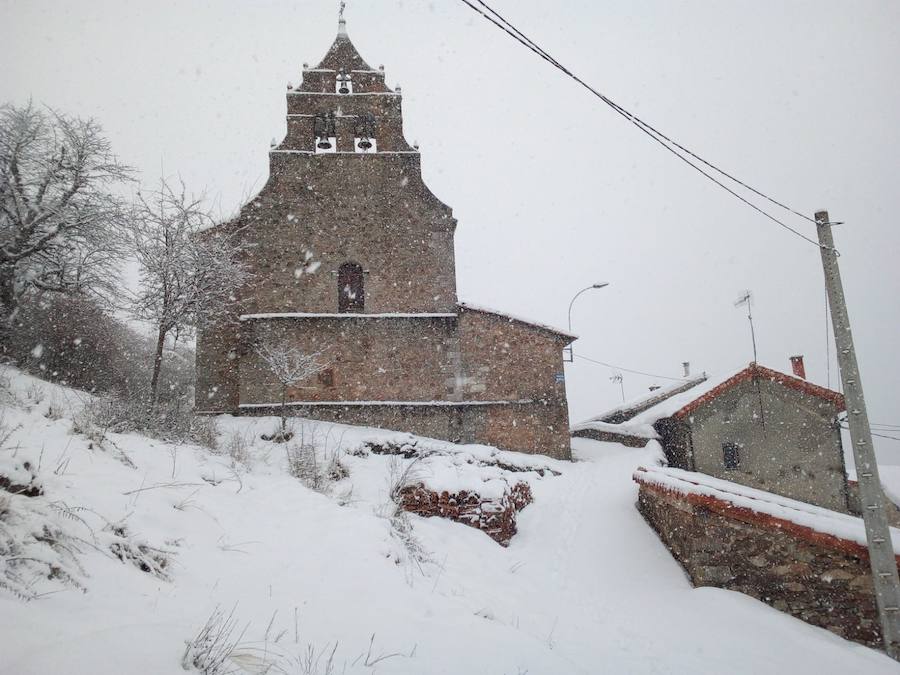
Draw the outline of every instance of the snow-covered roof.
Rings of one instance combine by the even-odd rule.
[[[716,478],[700,473],[667,467],[640,467],[633,475],[635,482],[661,488],[666,491],[724,502],[730,516],[740,518],[741,513],[763,516],[759,522],[802,536],[807,529],[817,533],[849,542],[863,547],[867,545],[864,525],[861,518],[833,511],[761,490]],[[900,530],[891,527],[891,532],[895,555],[900,555]],[[822,537],[815,537],[819,543],[830,543]]]
[[[635,416],[632,422],[653,424],[659,420],[668,417],[685,417],[703,404],[716,398],[736,385],[755,377],[769,380],[818,398],[830,401],[840,410],[844,409],[844,397],[839,393],[811,383],[804,379],[770,369],[755,363],[751,364],[739,370],[716,377],[711,377],[697,386],[669,398]]]
[[[604,424],[608,427],[614,427],[620,434],[625,425],[624,423],[632,419],[640,413],[678,394],[693,388],[706,380],[707,376],[705,374],[688,379],[678,380],[653,391],[641,395],[632,399],[574,426],[573,430],[585,428],[607,431],[612,429],[601,429],[596,424]],[[629,425],[637,427],[647,425],[647,422],[636,425]],[[656,438],[655,432],[653,436],[643,436],[650,438]]]
[[[240,321],[276,319],[292,319],[315,318],[344,319],[404,319],[457,318],[457,313],[354,313],[350,312],[342,313],[319,313],[297,312],[282,312],[278,313],[260,313],[239,315]]]
[[[571,431],[590,430],[603,431],[642,438],[657,438],[645,435],[647,429],[663,418],[686,416],[705,403],[714,399],[732,387],[755,376],[777,382],[783,385],[832,402],[840,411],[844,408],[843,396],[839,393],[811,383],[805,380],[752,363],[740,369],[717,376],[709,377],[705,375],[689,380],[677,382],[632,400],[573,426]]]
[[[518,316],[466,302],[459,302],[458,305],[461,309],[483,313],[494,315],[508,320],[524,324],[568,338],[575,340],[578,336],[566,331],[538,322]]]

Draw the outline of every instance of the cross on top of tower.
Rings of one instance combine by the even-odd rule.
[[[339,7],[338,36],[347,36],[346,26],[346,22],[344,16],[344,12],[346,5],[345,1],[341,1]]]

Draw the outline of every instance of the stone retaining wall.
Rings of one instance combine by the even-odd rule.
[[[759,513],[704,494],[685,494],[642,480],[638,471],[634,479],[640,484],[638,509],[676,559],[681,563],[695,586],[712,586],[742,592],[809,623],[870,647],[882,648],[882,641],[867,550],[860,544],[768,515]]]
[[[402,489],[400,505],[404,510],[426,517],[437,516],[450,519],[479,529],[503,546],[507,546],[512,537],[516,532],[516,513],[532,501],[531,490],[525,482],[516,483],[499,501],[485,499],[476,493],[463,491],[456,493],[434,492],[421,485],[412,485]]]

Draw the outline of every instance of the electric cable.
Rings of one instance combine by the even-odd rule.
[[[724,190],[776,224],[817,247],[821,247],[818,241],[808,237],[769,213],[739,194],[679,152],[680,150],[737,184],[772,203],[810,222],[815,222],[813,219],[756,189],[698,155],[613,101],[580,78],[556,60],[547,52],[482,0],[475,0],[494,16],[486,13],[467,0],[460,0],[468,7],[505,32],[518,42],[558,69],[590,92],[660,145]]]

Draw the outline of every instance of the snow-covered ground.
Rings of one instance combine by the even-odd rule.
[[[630,477],[638,465],[653,464],[653,452],[576,438],[574,463],[502,453],[502,461],[546,465],[562,474],[514,473],[530,483],[535,502],[519,513],[519,532],[505,549],[476,529],[434,518],[410,517],[414,536],[431,561],[414,560],[388,518],[390,476],[404,460],[378,455],[339,457],[350,474],[324,494],[309,489],[287,473],[284,445],[259,440],[276,426],[273,418],[218,418],[221,442],[246,439],[244,462],[193,445],[172,445],[136,435],[109,434],[103,449],[82,434],[73,434],[71,416],[85,396],[6,370],[13,396],[3,402],[3,425],[15,429],[0,452],[0,467],[29,481],[25,460],[38,476],[44,496],[12,498],[9,509],[32,509],[25,522],[49,521],[90,543],[82,547],[85,593],[48,581],[34,590],[47,594],[25,603],[0,589],[0,673],[15,675],[59,673],[101,675],[181,673],[184,648],[218,607],[236,619],[240,672],[261,673],[265,662],[277,662],[271,673],[324,673],[331,654],[334,673],[572,674],[615,673],[895,673],[897,665],[883,655],[807,625],[740,594],[714,589],[692,589],[684,574],[634,508],[637,488]],[[118,540],[170,551],[165,581],[109,555],[109,543]],[[425,470],[452,486],[455,466],[471,480],[466,459],[491,459],[491,450],[472,446]],[[352,448],[373,434],[392,435],[358,428],[319,427],[318,443]],[[316,669],[304,666],[311,647]],[[105,522],[125,527],[115,535]],[[489,467],[486,478],[499,479]]]

